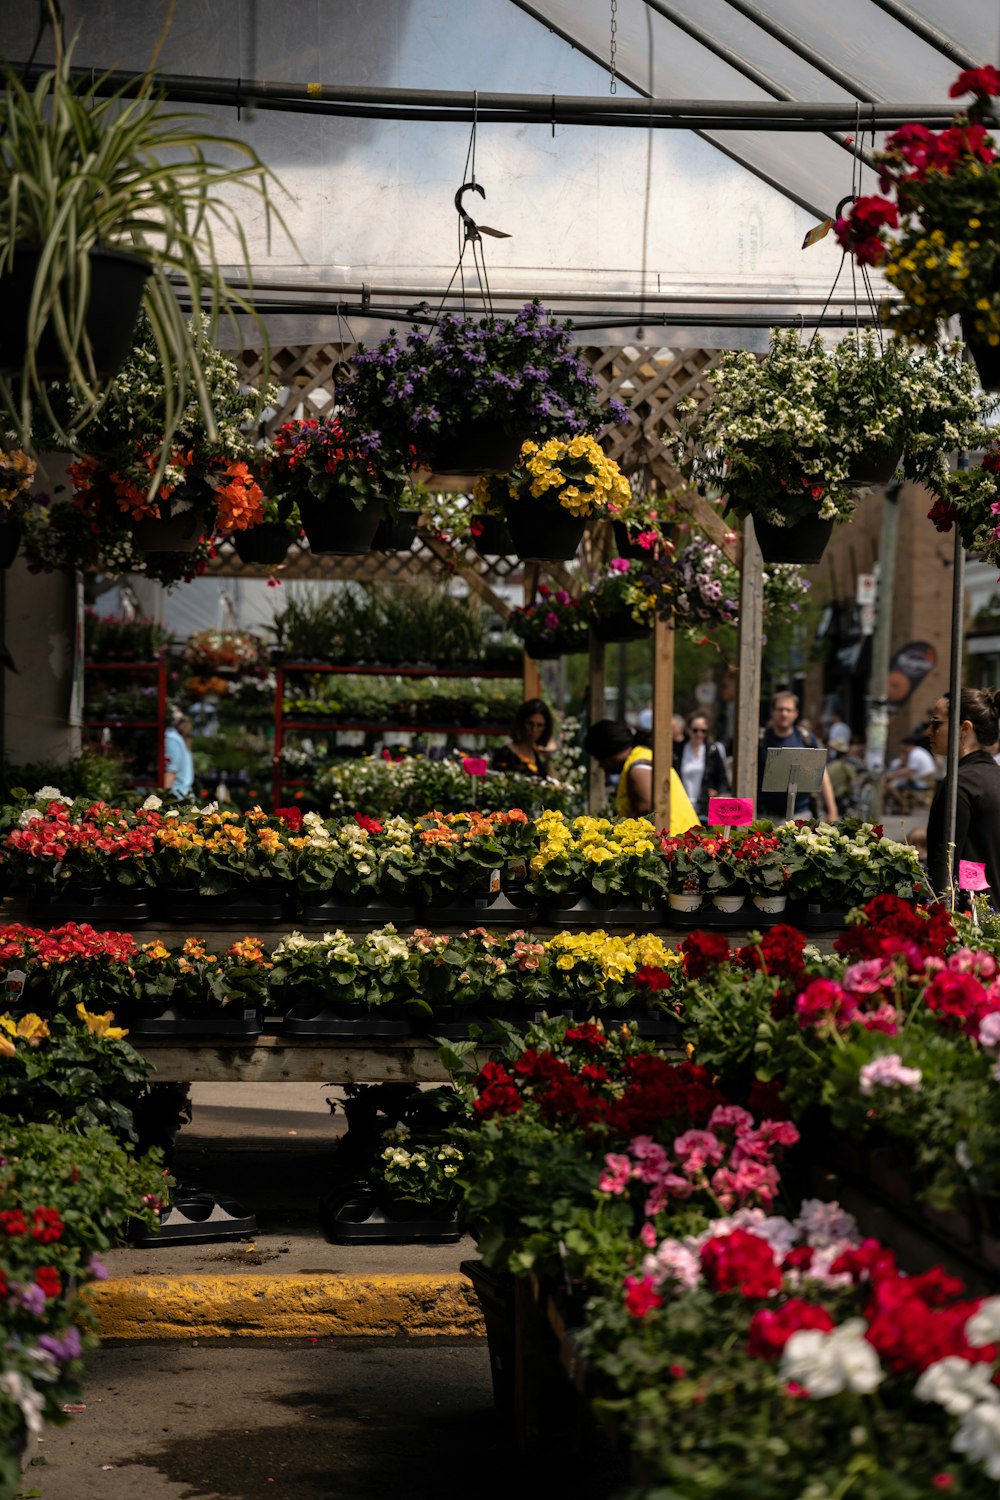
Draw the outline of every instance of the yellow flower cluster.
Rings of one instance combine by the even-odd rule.
[[[613,503],[621,504],[631,499],[631,488],[615,461],[608,458],[595,440],[587,435],[578,435],[570,439],[550,439],[540,446],[532,441],[524,442],[518,467],[527,474],[528,493],[535,498],[550,496],[573,515],[586,516]],[[512,499],[525,499],[524,484],[512,475],[507,483]]]
[[[581,964],[591,965],[597,970],[597,987],[603,989],[608,982],[621,982],[640,967],[672,967],[681,962],[680,955],[669,949],[653,934],[610,935],[603,929],[585,932],[561,932],[545,942],[545,949],[558,955],[554,967],[568,973]]]
[[[23,1040],[33,1047],[37,1047],[43,1039],[51,1035],[47,1023],[34,1013],[26,1013],[16,1021],[8,1014],[0,1016],[0,1056],[12,1056],[16,1054],[15,1040]]]
[[[948,240],[943,230],[938,229],[891,245],[885,268],[886,279],[902,294],[903,301],[892,306],[889,316],[892,324],[902,333],[918,339],[936,327],[937,320],[961,310],[967,315],[967,332],[993,345],[1000,345],[1000,300],[995,293],[971,298],[968,283],[981,280],[984,253],[988,254],[992,266],[992,251],[974,233],[981,227],[979,219],[969,218],[971,237]]]
[[[108,1011],[101,1015],[88,1012],[83,1004],[79,1002],[76,1007],[76,1014],[79,1020],[85,1023],[88,1029],[92,1034],[105,1037],[110,1040],[119,1040],[125,1038],[128,1034],[126,1029],[113,1026],[114,1016],[113,1012]]]
[[[657,849],[655,825],[647,819],[623,819],[616,822],[587,815],[578,817],[569,823],[560,811],[546,811],[534,822],[539,834],[539,852],[531,860],[531,870],[536,874],[555,858],[578,856],[588,864],[602,864],[611,860],[640,857]]]

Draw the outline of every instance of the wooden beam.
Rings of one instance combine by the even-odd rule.
[[[688,490],[675,497],[679,508],[687,512],[691,518],[710,539],[719,546],[725,556],[736,566],[740,565],[742,545],[738,534],[724,521],[717,508],[704,499],[697,491]]]
[[[605,717],[606,688],[605,645],[591,625],[589,632],[589,721],[592,725],[597,720]],[[593,816],[604,812],[607,800],[604,770],[598,762],[590,757],[588,787],[588,810]]]
[[[652,818],[658,828],[670,829],[670,775],[673,757],[672,723],[674,703],[675,632],[674,627],[657,617],[653,633],[652,711],[653,719],[653,755]]]
[[[759,706],[762,676],[763,614],[763,563],[751,520],[747,518],[743,523],[740,613],[738,636],[738,670],[734,748],[734,791],[737,796],[757,799],[757,789],[759,748]]]
[[[436,536],[424,533],[421,537],[423,544],[428,547],[433,554],[456,572],[467,584],[472,591],[500,616],[505,622],[510,614],[510,607],[490,586],[483,577],[481,572],[451,546]]]

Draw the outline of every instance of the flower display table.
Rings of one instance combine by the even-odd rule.
[[[450,1076],[439,1060],[438,1047],[428,1039],[414,1038],[309,1039],[267,1034],[254,1038],[204,1038],[194,1042],[189,1038],[135,1039],[136,1049],[155,1066],[155,1082],[320,1082],[329,1084],[393,1082],[422,1083],[447,1082]],[[481,1067],[488,1053],[470,1054],[467,1062],[472,1072]]]

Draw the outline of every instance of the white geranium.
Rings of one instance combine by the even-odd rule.
[[[803,1386],[813,1398],[829,1397],[846,1390],[860,1394],[872,1394],[885,1377],[875,1349],[864,1337],[867,1325],[862,1318],[848,1320],[830,1332],[815,1330],[801,1330],[793,1334],[786,1344],[782,1359],[781,1378]]]
[[[809,1245],[819,1248],[846,1241],[859,1243],[857,1220],[835,1201],[829,1202],[818,1199],[807,1199],[802,1202],[799,1214],[794,1222],[796,1228]]]
[[[992,1367],[982,1363],[974,1364],[960,1356],[947,1356],[930,1365],[923,1371],[915,1386],[915,1394],[919,1400],[941,1405],[951,1416],[962,1416],[979,1403],[1000,1404],[1000,1394],[992,1384]]]
[[[965,1336],[969,1343],[977,1347],[993,1343],[1000,1342],[1000,1297],[991,1297],[984,1300],[965,1325]]]
[[[994,1480],[1000,1480],[1000,1403],[990,1402],[978,1403],[964,1414],[952,1443],[952,1448],[957,1452],[965,1455],[970,1462],[981,1464],[989,1477]]]

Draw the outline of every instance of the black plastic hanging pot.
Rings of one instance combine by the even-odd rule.
[[[618,556],[623,559],[649,562],[655,555],[656,549],[643,547],[638,541],[631,538],[629,528],[624,522],[616,520],[613,523],[613,530]],[[661,524],[657,528],[665,540],[669,538],[671,528]]]
[[[407,509],[399,512],[395,522],[386,515],[379,521],[372,544],[372,550],[409,552],[412,548],[416,535],[420,511]]]
[[[902,457],[903,443],[890,446],[874,446],[861,454],[852,461],[847,480],[848,484],[860,486],[875,486],[888,484],[892,479]]]
[[[0,518],[0,569],[6,569],[11,566],[17,555],[22,535],[22,524],[20,516],[15,514],[9,514]]]
[[[284,562],[291,539],[288,528],[280,522],[267,521],[232,534],[233,547],[243,563],[274,566]]]
[[[810,517],[787,526],[778,526],[754,516],[754,528],[764,563],[776,564],[815,564],[821,560],[833,530],[833,521]]]
[[[568,561],[574,557],[582,540],[586,522],[585,517],[573,515],[557,502],[528,499],[509,502],[506,508],[506,519],[516,556],[523,560],[545,560]]]
[[[604,643],[620,643],[649,638],[651,634],[651,626],[638,624],[633,620],[630,610],[622,609],[616,613],[594,618],[592,622],[595,635]]]
[[[349,500],[321,501],[312,496],[304,495],[298,499],[300,518],[312,553],[361,554],[370,552],[378,526],[384,515],[384,507],[381,499],[368,500],[360,511]]]
[[[133,522],[131,528],[134,543],[138,550],[145,552],[190,552],[195,550],[202,537],[210,533],[212,526],[210,508],[207,503],[199,503],[166,517],[144,519]]]
[[[474,518],[474,523],[479,530],[472,535],[473,544],[479,556],[513,556],[515,549],[506,521],[501,516],[481,515]]]
[[[443,474],[462,474],[477,475],[508,472],[517,463],[523,440],[522,435],[512,435],[498,426],[494,419],[482,418],[467,422],[454,432],[436,437],[429,461],[433,472]]]
[[[976,367],[983,390],[987,392],[1000,391],[1000,345],[994,345],[970,332],[972,321],[965,313],[961,315],[961,324],[964,341]]]
[[[132,253],[98,246],[90,251],[90,291],[84,323],[98,380],[106,381],[116,375],[131,349],[145,283],[151,272],[150,262]],[[23,369],[28,347],[28,310],[43,249],[39,246],[25,246],[15,251],[11,268],[0,280],[0,369],[15,374]],[[51,320],[46,324],[34,354],[38,374],[49,379],[66,379],[69,375],[69,364]],[[78,352],[83,369],[87,368],[82,349]]]

